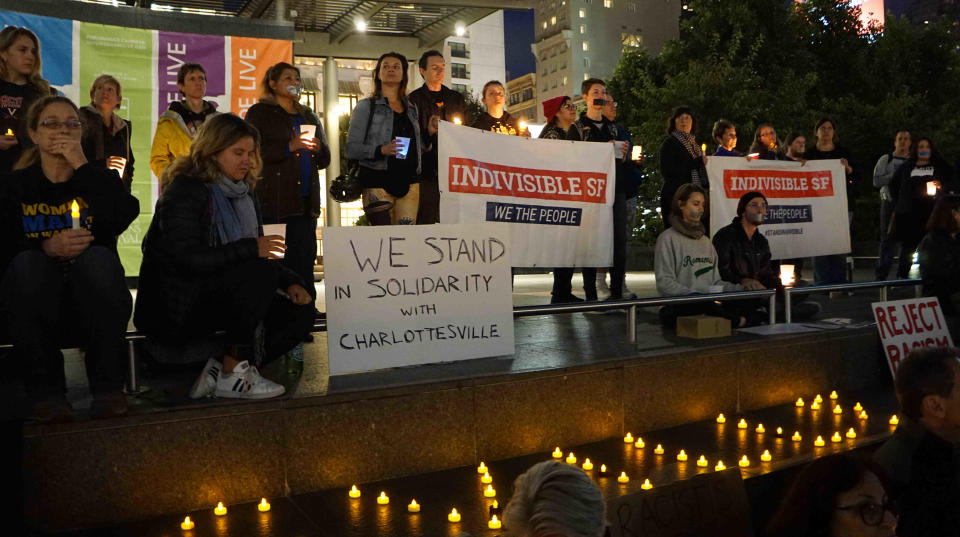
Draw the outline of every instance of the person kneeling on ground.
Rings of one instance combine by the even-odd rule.
[[[95,416],[123,414],[127,411],[126,399],[121,391],[125,346],[124,334],[132,303],[116,248],[117,238],[139,214],[139,201],[128,193],[117,174],[87,162],[81,147],[81,123],[77,106],[65,97],[47,96],[36,101],[25,118],[29,136],[36,145],[26,150],[15,167],[16,171],[0,183],[2,187],[0,214],[0,267],[0,302],[18,360],[13,361],[25,368],[27,394],[33,401],[36,418],[42,421],[70,420],[72,410],[67,401],[63,357],[58,346],[78,339],[85,351],[87,374],[94,399],[91,413]]]
[[[300,277],[280,262],[285,246],[281,235],[263,236],[259,204],[253,192],[261,167],[258,130],[235,115],[223,114],[209,119],[200,130],[188,156],[178,159],[164,172],[173,176],[157,204],[156,210],[143,244],[143,254],[134,322],[140,329],[161,340],[176,342],[207,336],[218,330],[226,330],[227,351],[220,362],[209,359],[189,394],[193,398],[210,396],[257,399],[283,395],[285,387],[262,377],[251,361],[261,364],[288,351],[302,341],[312,326],[312,300]]]
[[[713,244],[718,254],[718,270],[721,278],[725,281],[741,284],[747,290],[777,289],[782,294],[782,287],[779,277],[779,262],[773,261],[769,244],[765,236],[758,231],[768,211],[767,200],[761,192],[747,192],[740,198],[737,209],[737,215],[730,224],[718,230],[713,239]],[[747,320],[749,325],[757,325],[767,320],[766,299],[733,301],[727,306],[732,310],[738,310]],[[812,301],[795,303],[792,308],[793,317],[799,320],[807,319],[820,311],[820,305]]]
[[[504,509],[503,518],[504,527],[509,528],[511,536],[520,537],[601,537],[606,529],[605,503],[599,490],[588,475],[575,466],[556,461],[544,461],[531,467],[514,481],[514,494]]]
[[[827,456],[810,462],[799,474],[784,498],[778,510],[769,522],[763,535],[773,537],[894,537],[898,523],[896,508],[887,495],[890,491],[885,479],[885,472],[875,463],[851,453]]]
[[[902,537],[947,537],[960,535],[960,456],[958,450],[960,443],[960,348],[928,348],[913,351],[899,366],[896,373],[895,386],[903,416],[891,438],[875,453],[874,458],[891,478],[892,486],[891,495],[899,501],[901,512],[898,534]]]
[[[661,296],[679,296],[743,290],[743,285],[722,280],[717,269],[717,253],[706,232],[701,220],[707,207],[706,193],[702,187],[688,182],[677,189],[672,201],[670,214],[671,226],[658,237],[655,248],[654,266],[657,289]],[[748,322],[739,312],[726,310],[713,301],[669,306],[664,306],[659,313],[661,322],[671,329],[675,328],[677,317],[702,314],[728,317],[735,328],[745,326]]]

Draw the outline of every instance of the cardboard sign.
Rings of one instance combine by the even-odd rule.
[[[509,232],[504,224],[479,225],[388,226],[368,227],[329,227],[324,230],[325,283],[330,374],[340,374],[394,367],[514,354]]]
[[[799,162],[756,160],[747,161],[741,157],[713,157],[708,158],[707,168],[710,184],[710,229],[717,230],[731,223],[734,218],[740,197],[747,192],[758,191],[764,193],[768,203],[768,211],[760,230],[768,240],[774,260],[844,253],[850,252],[850,243],[844,167],[837,160],[807,161],[802,167]]]
[[[613,144],[588,143],[501,135],[441,121],[439,135],[439,181],[441,194],[440,219],[443,223],[477,223],[498,222],[507,223],[512,243],[512,266],[535,267],[609,266],[612,262],[613,248],[611,235],[616,175]]]
[[[900,362],[914,349],[930,347],[941,347],[954,346],[938,300],[935,296],[912,299],[875,303],[871,305],[889,367],[895,376]]]
[[[695,535],[708,535],[712,537],[740,537],[752,535],[749,505],[739,468],[732,468],[724,471],[704,474],[646,491],[620,497],[608,503],[607,512],[611,537],[669,537]]]

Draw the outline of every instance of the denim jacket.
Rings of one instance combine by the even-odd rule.
[[[381,96],[377,98],[371,97],[360,100],[353,111],[346,147],[347,158],[359,161],[360,165],[375,170],[387,171],[387,157],[380,153],[380,147],[393,140],[393,112],[386,98]],[[416,105],[405,97],[406,114],[413,126],[417,139],[417,176],[421,174],[421,157],[423,145]],[[369,117],[373,107],[373,118]],[[369,129],[365,129],[369,123]]]

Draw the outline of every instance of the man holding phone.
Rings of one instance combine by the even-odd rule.
[[[452,122],[465,122],[465,101],[462,95],[442,84],[445,77],[445,63],[443,55],[438,50],[429,50],[423,54],[419,60],[419,70],[425,82],[422,86],[409,94],[409,98],[417,107],[421,133],[429,133],[431,124],[435,133],[440,119]],[[420,202],[417,220],[418,225],[439,223],[438,147],[437,133],[428,136],[423,134],[423,149],[421,165],[420,188]]]
[[[631,151],[626,142],[617,143],[620,136],[619,130],[613,122],[604,117],[603,110],[606,103],[606,89],[603,80],[592,78],[583,82],[581,87],[582,97],[588,107],[567,131],[567,140],[607,143],[615,143],[617,147],[616,156],[616,171],[612,237],[613,243],[613,265],[610,269],[610,296],[608,300],[621,300],[625,273],[626,251],[625,169],[625,164]],[[581,300],[572,294],[572,281],[573,268],[555,268],[551,303],[577,302]],[[584,284],[585,300],[590,301],[597,301],[596,276],[596,268],[584,267],[582,271]]]

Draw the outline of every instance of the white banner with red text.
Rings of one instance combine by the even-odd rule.
[[[710,228],[712,233],[731,223],[735,217],[740,196],[755,190],[767,197],[768,211],[760,230],[768,240],[774,260],[847,253],[851,251],[847,205],[845,170],[839,160],[807,161],[802,167],[799,162],[787,161],[747,160],[742,157],[713,157],[708,158],[707,169],[710,185]]]
[[[508,224],[511,240],[511,267],[603,267],[612,265],[612,207],[615,185],[614,144],[607,144],[535,139],[497,134],[441,121],[439,136],[439,155],[440,221],[445,224],[502,222]]]
[[[953,343],[937,297],[923,297],[919,298],[884,302],[871,304],[886,358],[894,378],[900,363],[915,349],[931,347],[952,347]]]

